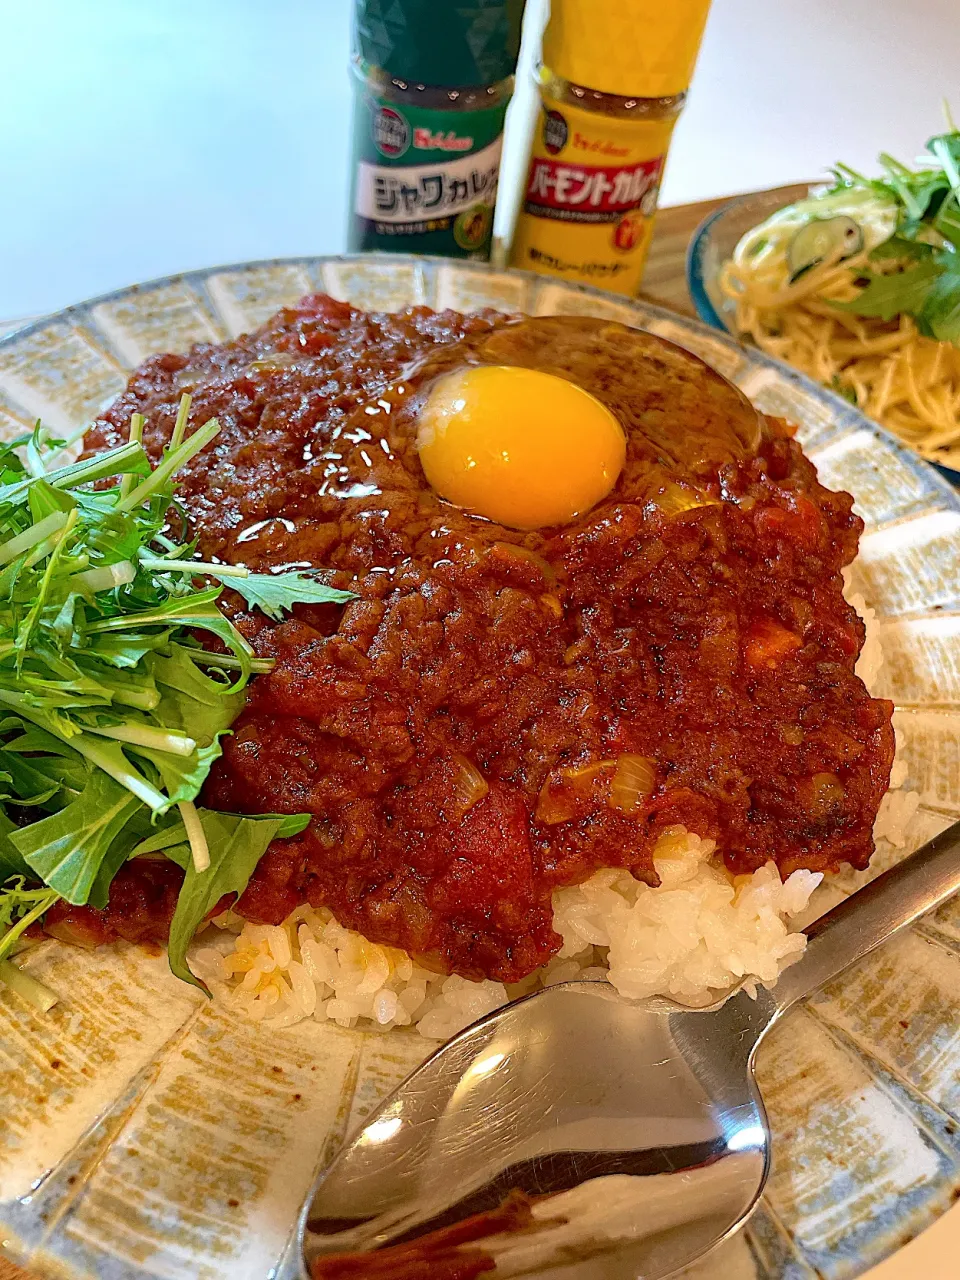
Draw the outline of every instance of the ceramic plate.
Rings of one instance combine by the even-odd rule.
[[[125,945],[86,953],[50,941],[33,950],[28,967],[62,995],[52,1013],[41,1017],[0,988],[0,1057],[5,1085],[0,1120],[0,1237],[11,1258],[48,1277],[118,1280],[187,1276],[210,1280],[292,1280],[299,1270],[291,1245],[295,1216],[321,1162],[431,1046],[414,1032],[369,1033],[310,1023],[267,1034],[212,1005],[168,974],[165,959]],[[366,308],[491,306],[540,314],[592,314],[639,326],[689,348],[737,383],[762,410],[792,418],[827,484],[852,490],[866,525],[854,583],[880,614],[886,660],[877,694],[895,699],[911,787],[923,796],[913,846],[960,816],[960,499],[940,476],[846,404],[788,369],[696,323],[645,305],[535,277],[443,261],[365,257],[275,261],[190,273],[105,296],[33,324],[0,342],[0,430],[19,433],[39,417],[56,430],[73,433],[121,391],[130,368],[152,353],[233,337],[306,292],[322,290]],[[838,1280],[859,1275],[929,1225],[960,1196],[960,905],[946,907],[857,967],[779,1025],[764,1043],[758,1074],[775,1136],[773,1173],[764,1202],[747,1230],[689,1273],[701,1280]],[[602,1275],[622,1274],[613,1261]]]

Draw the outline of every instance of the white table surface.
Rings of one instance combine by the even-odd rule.
[[[347,67],[350,0],[0,0],[0,318],[43,313],[105,290],[183,269],[250,258],[340,251],[344,242],[350,100]],[[815,176],[837,158],[865,168],[881,148],[909,160],[941,125],[940,100],[950,96],[960,117],[960,2],[948,0],[715,0],[694,87],[675,136],[663,202],[678,203]],[[960,1205],[870,1275],[870,1280],[956,1280],[960,1273]],[[541,0],[531,0],[530,26],[535,27]]]

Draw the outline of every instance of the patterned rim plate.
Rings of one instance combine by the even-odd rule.
[[[0,1125],[0,1238],[12,1258],[47,1276],[117,1280],[168,1277],[293,1280],[299,1269],[290,1247],[294,1219],[320,1161],[430,1047],[415,1032],[369,1033],[310,1023],[272,1034],[238,1021],[168,975],[164,959],[127,946],[86,953],[46,941],[33,951],[29,966],[63,996],[50,1015],[40,1016],[0,989],[0,1049],[6,1085]],[[123,388],[129,369],[152,353],[235,336],[306,292],[322,290],[363,307],[388,310],[411,304],[598,315],[650,330],[692,350],[740,386],[761,409],[798,421],[802,440],[828,484],[852,490],[867,525],[854,582],[879,613],[885,658],[878,694],[895,699],[911,787],[923,797],[913,847],[960,815],[960,499],[939,475],[845,403],[785,367],[705,327],[653,307],[519,273],[496,273],[482,266],[393,256],[262,262],[190,273],[111,294],[33,324],[0,342],[0,432],[19,432],[39,417],[58,430],[75,432]],[[861,1274],[929,1225],[960,1195],[960,904],[941,909],[792,1014],[765,1043],[758,1072],[775,1134],[774,1170],[766,1198],[747,1230],[691,1272],[701,1280],[841,1280]],[[613,1263],[594,1274],[612,1279],[625,1271]]]

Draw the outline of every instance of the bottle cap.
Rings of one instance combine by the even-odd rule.
[[[490,85],[514,73],[518,56],[524,0],[410,0],[355,0],[354,47],[360,58],[399,79],[428,86],[461,89]]]
[[[711,0],[552,0],[550,19],[543,39],[543,63],[555,74],[572,83],[612,95],[649,98],[668,97],[685,91],[690,84]]]

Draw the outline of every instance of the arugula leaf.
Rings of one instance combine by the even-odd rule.
[[[245,577],[229,577],[224,579],[226,585],[244,597],[249,605],[257,607],[271,619],[281,621],[296,603],[329,603],[342,604],[357,598],[356,593],[325,586],[302,572],[290,572],[274,575],[252,573]],[[215,572],[204,570],[216,576]]]
[[[281,820],[257,820],[209,811],[200,811],[209,851],[210,866],[199,874],[193,866],[188,845],[168,849],[167,856],[187,868],[171,926],[168,947],[170,968],[176,976],[210,994],[206,985],[193,974],[186,963],[186,953],[196,931],[221,899],[228,894],[242,895],[257,864],[281,826]]]
[[[932,221],[933,228],[956,248],[960,248],[960,201],[955,193],[951,193],[941,204]]]
[[[925,300],[924,305],[917,318],[918,326],[923,334],[935,339],[960,345],[960,262],[945,267],[936,279]]]
[[[876,317],[887,322],[902,313],[914,314],[922,309],[941,270],[938,264],[931,260],[926,260],[906,271],[880,276],[873,276],[865,289],[854,299],[848,302],[835,302],[831,304],[835,309],[867,317]]]
[[[186,828],[182,821],[173,818],[166,824],[135,846],[128,855],[132,859],[144,854],[171,849],[182,846],[186,849]],[[288,838],[301,833],[310,823],[312,815],[308,813],[291,815],[275,814],[232,815],[213,810],[203,809],[198,811],[202,822],[207,814],[229,817],[242,816],[248,822],[269,822],[279,824],[272,838]],[[182,867],[188,865],[189,852],[184,859],[174,858]]]
[[[100,770],[91,771],[86,787],[80,796],[55,814],[9,834],[10,841],[34,873],[73,905],[84,905],[88,902],[100,868],[115,841],[140,805],[138,799],[122,786]]]
[[[189,756],[183,757],[134,745],[129,747],[136,755],[151,762],[159,775],[161,784],[169,799],[170,805],[194,801],[203,787],[213,762],[221,756],[222,749],[218,740],[209,745],[196,748]]]
[[[160,701],[155,713],[156,717],[165,724],[182,728],[198,741],[208,744],[233,722],[245,702],[242,693],[232,693],[222,680],[207,674],[195,662],[189,650],[175,643],[167,656],[157,653],[150,655],[145,664],[156,682],[160,693]]]
[[[20,852],[13,844],[10,838],[11,834],[19,829],[0,807],[0,885],[12,876],[25,877],[30,877],[31,870]],[[4,922],[0,913],[0,923],[5,923],[9,925],[9,921]]]
[[[58,512],[68,514],[77,504],[76,499],[68,492],[56,489],[44,479],[38,477],[28,490],[28,499],[34,523],[38,524],[47,517]]]
[[[921,260],[931,257],[934,252],[934,246],[925,242],[911,239],[899,234],[895,234],[882,243],[876,246],[869,254],[870,260]]]

